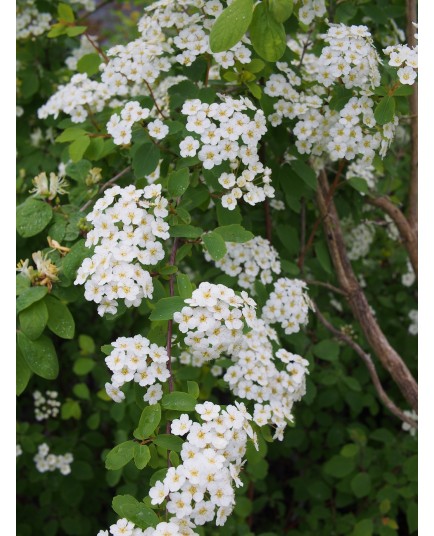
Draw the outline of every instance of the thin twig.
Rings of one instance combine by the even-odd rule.
[[[337,338],[344,342],[354,350],[364,362],[367,368],[374,386],[382,403],[397,417],[411,426],[417,428],[417,423],[411,418],[404,414],[403,410],[396,406],[394,402],[387,395],[383,388],[379,378],[374,364],[369,354],[368,354],[354,341],[348,336],[333,326],[322,314],[315,303],[313,303],[316,316],[325,327]]]
[[[301,271],[303,270],[305,255],[312,245],[317,230],[322,220],[321,213],[314,223],[313,227],[306,245],[301,252],[298,262],[298,265]],[[339,184],[340,179],[345,165],[345,161],[343,158],[339,163],[338,169],[334,180],[328,192],[326,200],[326,204],[327,208],[328,208],[332,200],[335,191]]]
[[[149,83],[145,80],[144,81],[150,93],[150,95],[159,114],[160,114],[163,119],[167,119],[167,118],[163,113],[158,105],[155,97],[151,87]]]
[[[310,285],[319,286],[326,288],[336,293],[341,295],[346,296],[346,293],[341,289],[331,284],[325,282],[314,280],[305,279],[304,281],[308,284]]]
[[[119,179],[131,170],[132,166],[128,166],[128,167],[124,169],[111,179],[102,185],[98,191],[97,195],[101,194],[104,190],[113,184]],[[94,199],[90,199],[80,208],[80,212],[82,212],[92,204],[93,200]]]
[[[387,214],[388,214],[395,224],[399,232],[403,243],[408,253],[411,264],[416,275],[418,274],[418,240],[417,235],[412,228],[409,222],[401,211],[389,198],[385,197],[376,198],[368,197],[365,200],[372,205],[382,209]]]
[[[109,59],[102,49],[93,41],[88,32],[84,32],[85,37],[87,38],[89,42],[98,53],[104,60],[105,64],[109,62]]]

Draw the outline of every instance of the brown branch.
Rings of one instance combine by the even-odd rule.
[[[365,337],[380,361],[392,377],[411,407],[417,411],[418,398],[417,389],[417,384],[411,373],[401,357],[390,344],[379,326],[363,291],[354,273],[350,262],[348,258],[338,215],[333,200],[327,205],[327,200],[330,196],[330,191],[326,173],[323,169],[318,176],[317,202],[322,218],[330,254],[340,286],[346,294],[349,305],[355,317],[359,322]]]
[[[320,224],[323,216],[321,214],[314,223],[313,227],[307,242],[305,246],[301,252],[298,262],[298,266],[301,271],[303,271],[305,256],[307,252],[310,248],[312,246],[315,235]],[[331,187],[328,192],[326,199],[326,207],[328,208],[332,200],[335,191],[338,186],[345,164],[345,160],[340,160],[338,169],[334,180]]]
[[[310,285],[319,286],[326,288],[332,291],[341,295],[346,296],[346,293],[341,289],[331,284],[325,282],[314,280],[305,279],[305,282]]]
[[[99,190],[97,194],[98,195],[104,191],[107,188],[113,184],[119,179],[131,170],[132,166],[128,166],[128,167],[124,169],[111,179],[102,185]],[[93,199],[89,199],[80,209],[81,212],[87,209],[93,201]]]
[[[88,32],[84,32],[84,34],[87,39],[92,46],[97,52],[104,60],[105,64],[109,62],[109,59],[102,49],[93,41]]]
[[[374,386],[382,403],[394,415],[411,426],[417,428],[417,423],[405,414],[387,395],[383,388],[374,364],[369,354],[368,354],[354,341],[352,339],[336,328],[329,322],[326,319],[319,310],[316,304],[313,303],[316,316],[320,321],[335,337],[344,342],[356,352],[363,361],[367,368]]]
[[[409,190],[409,198],[408,219],[411,227],[416,235],[418,231],[418,88],[416,83],[413,88],[413,93],[409,96],[410,113],[411,143],[410,185]],[[406,32],[408,45],[412,48],[417,45],[417,41],[415,37],[416,30],[412,23],[417,21],[417,0],[406,0],[406,11],[407,23]]]
[[[414,271],[417,277],[418,271],[418,240],[417,233],[415,233],[405,216],[401,211],[389,198],[385,197],[375,198],[367,197],[366,201],[372,205],[382,209],[385,213],[389,215],[396,225],[400,234],[403,243],[408,253]]]
[[[149,83],[145,80],[144,81],[150,93],[150,95],[159,114],[160,114],[162,118],[166,120],[167,118],[163,113],[158,105],[155,97],[151,87]]]

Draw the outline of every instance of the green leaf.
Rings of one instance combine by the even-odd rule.
[[[251,24],[249,29],[250,37],[254,50],[263,58],[268,61],[274,62],[280,59],[283,55],[287,47],[286,40],[286,33],[282,22],[277,22],[268,9],[265,3],[258,3],[255,7]]]
[[[114,447],[107,455],[105,461],[105,465],[106,469],[112,470],[116,470],[121,468],[126,465],[129,461],[133,459],[134,454],[135,442],[133,441],[126,441]]]
[[[246,83],[246,84],[249,89],[249,90],[254,97],[259,100],[262,96],[262,90],[260,86],[257,83],[251,82]]]
[[[75,279],[77,271],[79,267],[85,258],[91,256],[91,250],[85,246],[84,240],[80,240],[75,244],[64,258],[62,264],[63,274],[70,279]]]
[[[170,236],[175,237],[192,238],[192,239],[200,237],[203,233],[203,229],[190,225],[184,224],[175,225],[170,227]]]
[[[95,366],[95,361],[89,358],[78,358],[74,363],[73,367],[73,371],[75,374],[80,376],[88,374]]]
[[[193,288],[188,275],[179,273],[176,278],[179,295],[184,299],[189,298],[192,296]]]
[[[173,320],[173,313],[180,311],[184,307],[185,303],[183,298],[179,296],[172,297],[168,297],[160,299],[157,303],[149,318],[153,321],[169,320]]]
[[[363,520],[358,522],[355,526],[351,535],[352,536],[372,536],[373,532],[373,521],[370,519],[365,519]]]
[[[72,418],[78,420],[81,418],[81,410],[80,405],[78,401],[69,399],[62,404],[61,411],[61,417],[64,421]]]
[[[28,383],[32,373],[26,362],[23,357],[19,347],[17,347],[16,352],[16,394],[19,395],[24,391]]]
[[[354,494],[357,498],[361,498],[366,496],[370,494],[371,488],[371,479],[368,473],[360,472],[353,477],[350,483],[351,488]]]
[[[363,194],[367,194],[369,191],[369,187],[367,182],[365,179],[358,177],[353,177],[349,179],[347,179],[347,183],[356,190]]]
[[[215,260],[219,260],[223,258],[227,251],[224,239],[221,236],[221,235],[214,231],[212,231],[202,235],[202,239],[207,250],[211,257]]]
[[[74,395],[81,399],[86,400],[90,400],[90,391],[88,386],[84,383],[79,383],[75,385],[74,384],[73,391]]]
[[[406,513],[406,517],[408,526],[410,533],[412,533],[416,531],[418,527],[418,508],[416,503],[411,501],[407,508]]]
[[[44,300],[47,307],[49,316],[48,321],[48,326],[51,331],[63,339],[71,339],[74,337],[75,329],[75,324],[74,319],[67,306],[58,299],[48,295]]]
[[[331,476],[338,478],[342,478],[350,474],[354,469],[356,463],[354,459],[350,458],[346,458],[342,456],[336,455],[329,460],[324,464],[324,469],[325,473]]]
[[[210,36],[210,47],[213,53],[226,51],[239,42],[246,32],[252,19],[253,11],[253,0],[234,0],[231,5],[224,9],[215,22],[211,29]]]
[[[84,334],[80,334],[78,338],[78,342],[80,349],[85,354],[93,354],[95,351],[95,343],[92,337],[88,335]]]
[[[71,27],[66,28],[66,32],[69,37],[74,37],[83,34],[87,29],[87,27],[85,26],[75,26]]]
[[[162,434],[155,437],[154,444],[172,451],[179,452],[182,450],[183,441],[182,438],[171,434]]]
[[[146,467],[151,457],[150,451],[148,445],[143,445],[136,443],[134,450],[134,462],[137,468],[141,470]]]
[[[40,200],[33,199],[29,199],[17,207],[16,214],[16,225],[18,234],[25,238],[34,236],[41,232],[48,225],[52,218],[52,209],[50,205]]]
[[[353,457],[357,455],[359,451],[359,447],[357,444],[351,443],[350,444],[344,445],[341,450],[340,453],[343,457],[349,458]]]
[[[218,222],[220,226],[224,226],[232,224],[239,224],[242,220],[242,216],[240,210],[237,205],[234,210],[229,210],[223,207],[219,201],[216,205],[217,216]]]
[[[66,31],[67,27],[62,23],[55,23],[57,24],[53,24],[50,30],[47,34],[48,39],[49,38],[53,38],[57,37],[66,33]]]
[[[76,162],[82,159],[84,154],[86,150],[90,144],[90,139],[88,135],[84,135],[77,138],[73,141],[69,147],[69,154],[73,162]]]
[[[59,3],[57,10],[58,12],[58,18],[61,20],[68,22],[74,22],[75,18],[74,13],[70,5],[62,3]]]
[[[190,181],[189,172],[188,168],[182,168],[182,169],[175,171],[169,175],[168,180],[168,190],[169,194],[173,197],[179,197],[187,190]]]
[[[269,0],[269,5],[271,13],[276,21],[282,23],[286,21],[292,14],[293,10],[293,0]]]
[[[111,353],[114,348],[112,345],[104,345],[102,346],[101,347],[101,351],[107,356]]]
[[[139,146],[135,151],[132,160],[132,165],[135,177],[137,178],[141,178],[146,176],[153,172],[157,168],[160,158],[160,152],[158,148],[152,143],[146,143]]]
[[[49,380],[53,380],[58,376],[59,370],[58,360],[54,346],[51,340],[47,336],[43,335],[38,339],[34,341],[30,340],[23,332],[18,332],[17,335],[19,347],[26,362],[29,367],[36,375]]]
[[[225,242],[229,242],[244,243],[249,241],[253,239],[254,237],[253,233],[245,229],[241,225],[237,224],[229,225],[218,227],[214,230],[217,233],[223,238]]]
[[[192,396],[197,400],[199,396],[200,391],[199,386],[196,381],[187,381],[188,393]]]
[[[339,356],[339,345],[336,341],[330,340],[325,340],[320,342],[313,347],[313,353],[318,357],[327,361],[336,361]]]
[[[323,240],[315,244],[314,249],[318,260],[321,266],[327,274],[332,274],[332,266],[330,258],[326,244]]]
[[[19,316],[20,327],[24,334],[31,339],[36,340],[43,332],[48,320],[48,311],[44,301],[40,300],[34,303],[22,311]]]
[[[144,408],[140,417],[140,419],[137,427],[134,431],[134,437],[138,439],[143,440],[149,437],[155,430],[158,426],[161,420],[161,408],[159,404],[154,404]]]
[[[413,94],[414,89],[413,86],[409,85],[403,85],[399,87],[393,92],[394,97],[395,96],[408,96],[412,94]]]
[[[353,95],[353,90],[345,88],[345,86],[339,84],[334,86],[332,93],[332,97],[329,103],[329,107],[333,110],[338,111],[342,110],[347,103]]]
[[[18,296],[25,292],[30,286],[30,279],[21,273],[16,276],[16,295]]]
[[[55,142],[63,143],[66,142],[73,141],[77,139],[86,135],[86,131],[83,128],[74,126],[75,127],[70,127],[65,129],[55,140]],[[66,169],[68,174],[68,170],[70,165],[69,163]]]
[[[163,396],[162,400],[162,404],[163,408],[168,409],[180,411],[184,411],[188,412],[194,410],[197,403],[196,399],[190,394],[184,392],[176,391],[172,392]]]
[[[38,286],[34,287],[30,287],[20,294],[16,301],[16,310],[17,314],[29,307],[34,303],[42,299],[48,292],[47,287],[43,286]]]
[[[295,172],[308,186],[314,190],[316,190],[317,184],[317,180],[316,175],[314,170],[301,160],[295,160],[291,162],[291,166]]]
[[[156,527],[160,521],[156,513],[150,508],[149,508],[130,495],[119,495],[113,498],[112,505],[113,510],[122,518],[126,518],[127,520],[132,522],[140,528],[145,529],[148,527]]]
[[[388,123],[392,121],[395,115],[396,102],[394,98],[390,96],[384,96],[379,102],[376,107],[374,111],[374,116],[376,121],[379,125],[383,125]]]
[[[91,53],[83,56],[78,60],[77,65],[77,70],[81,73],[85,73],[90,76],[99,72],[99,66],[103,63],[101,58],[99,54],[95,53]]]

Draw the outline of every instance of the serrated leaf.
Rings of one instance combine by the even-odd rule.
[[[255,235],[238,224],[233,224],[231,225],[221,226],[216,228],[214,231],[220,235],[224,240],[225,242],[229,242],[244,243],[249,241],[253,239]]]
[[[24,334],[32,340],[36,340],[43,332],[47,324],[48,316],[48,310],[43,300],[39,300],[23,310],[19,315],[20,327]]]
[[[51,331],[63,339],[71,339],[74,337],[75,327],[75,321],[67,306],[57,299],[51,296],[47,296],[44,301],[47,307],[49,316],[48,319],[48,326]]]
[[[392,121],[395,115],[396,102],[394,98],[390,96],[384,96],[379,102],[376,107],[374,111],[374,115],[376,122],[380,125],[384,125]]]
[[[212,231],[202,235],[202,239],[205,246],[212,259],[217,260],[222,259],[225,255],[227,251],[226,245],[224,240],[221,235],[214,231]]]
[[[136,442],[134,450],[134,462],[137,468],[141,470],[146,467],[151,457],[150,451],[148,445],[142,445]]]
[[[171,434],[162,434],[155,437],[154,444],[172,451],[179,452],[182,450],[183,441],[182,438]]]
[[[173,197],[179,197],[188,189],[190,179],[189,174],[188,168],[182,168],[182,169],[175,171],[169,175],[168,180],[168,188],[169,194]]]
[[[17,314],[18,314],[25,309],[30,306],[34,303],[44,298],[48,292],[47,287],[43,286],[38,286],[36,287],[30,287],[23,291],[20,295],[16,301],[16,310]]]
[[[158,426],[161,420],[161,408],[159,404],[154,404],[144,408],[140,417],[140,419],[137,427],[134,431],[134,437],[138,439],[143,440],[149,437],[155,430]]]
[[[18,332],[17,335],[19,347],[26,362],[29,367],[36,375],[49,380],[53,380],[58,376],[59,368],[58,360],[54,346],[52,342],[48,337],[43,335],[38,339],[34,341],[30,340],[23,332]]]
[[[246,32],[252,19],[253,11],[253,0],[235,0],[227,8],[223,10],[212,26],[210,34],[210,47],[213,53],[226,51],[238,43]]]
[[[276,21],[264,3],[260,3],[255,6],[252,21],[249,28],[250,38],[254,49],[261,57],[270,62],[274,62],[280,59],[283,55],[287,47],[286,40],[286,33],[282,23]]]
[[[163,396],[161,403],[164,409],[169,409],[179,411],[193,411],[197,403],[196,399],[190,394],[184,392],[178,391],[174,391],[170,393]]]
[[[184,307],[185,303],[183,298],[179,296],[173,296],[160,299],[157,303],[149,318],[153,321],[169,320],[173,320],[173,313],[180,311]]]
[[[36,235],[43,231],[50,222],[52,218],[52,209],[50,205],[40,200],[32,199],[28,199],[27,201],[17,207],[16,214],[16,225],[18,234],[25,238],[31,237]]]
[[[114,447],[107,455],[105,459],[105,465],[106,469],[112,470],[116,470],[121,468],[126,465],[129,461],[133,459],[134,454],[135,442],[133,441],[126,441]]]

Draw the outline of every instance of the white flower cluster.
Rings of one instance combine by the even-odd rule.
[[[411,310],[408,315],[408,316],[411,321],[411,323],[408,330],[410,334],[415,335],[419,334],[418,333],[418,311],[417,309],[415,310]]]
[[[299,331],[301,326],[307,323],[308,319],[308,312],[309,308],[313,308],[307,293],[305,290],[307,287],[305,282],[297,279],[279,278],[274,285],[274,289],[263,308],[262,315],[263,320],[268,323],[279,323],[284,330],[286,334],[295,333]]]
[[[218,179],[223,188],[230,191],[221,198],[222,206],[231,210],[235,209],[238,199],[242,198],[251,205],[264,201],[266,197],[274,197],[274,189],[271,185],[271,170],[267,168],[260,162],[258,152],[258,143],[267,130],[265,117],[262,111],[255,108],[249,99],[241,97],[237,99],[220,95],[222,102],[210,104],[202,103],[199,99],[187,100],[182,107],[182,113],[187,116],[187,122],[186,129],[190,132],[198,135],[199,139],[193,136],[187,136],[180,144],[180,153],[182,157],[198,156],[205,169],[210,169],[225,162],[230,162],[232,173],[223,172]],[[252,120],[248,114],[242,112],[249,109],[255,112]],[[263,186],[258,185],[261,181]]]
[[[130,143],[132,134],[132,127],[134,123],[148,118],[150,113],[149,108],[142,108],[137,101],[128,101],[125,105],[120,114],[113,114],[107,124],[107,131],[113,138],[114,143],[117,145],[121,145]],[[164,128],[168,130],[168,126]]]
[[[58,416],[61,403],[57,400],[58,394],[56,391],[46,391],[45,396],[39,391],[35,391],[33,394],[35,414],[36,421],[40,421],[48,419],[51,417],[54,418]]]
[[[326,9],[325,0],[297,0],[293,3],[299,4],[298,17],[299,21],[305,25],[309,25],[315,18],[319,18],[323,17],[326,13]]]
[[[291,353],[282,348],[274,352],[272,343],[277,341],[276,332],[262,320],[258,319],[252,330],[243,336],[240,349],[230,355],[234,364],[228,368],[223,378],[236,396],[255,402],[254,406],[253,421],[260,426],[270,424],[276,427],[275,438],[282,440],[284,431],[288,421],[293,422],[292,411],[293,403],[301,399],[306,391],[305,377],[307,373],[308,361],[297,355]]]
[[[73,49],[71,55],[65,61],[66,66],[73,71],[77,71],[77,64],[80,59],[84,56],[91,53],[95,53],[95,49],[89,40],[84,34],[80,38],[80,46]],[[97,36],[89,35],[90,39],[95,43],[97,42],[98,38]]]
[[[114,348],[110,354],[106,357],[105,361],[108,367],[112,372],[111,383],[106,383],[105,387],[108,395],[116,402],[120,402],[126,397],[120,388],[126,383],[133,380],[141,386],[154,386],[149,388],[143,399],[151,404],[157,403],[162,397],[162,389],[160,384],[154,385],[157,381],[164,382],[169,378],[170,374],[166,364],[168,360],[168,356],[165,348],[150,343],[148,339],[140,335],[129,338],[121,337],[111,344]]]
[[[36,0],[26,0],[25,2],[21,1],[16,4],[16,40],[32,37],[36,37],[41,35],[50,29],[51,14],[49,13],[39,12],[38,8],[34,6]]]
[[[389,65],[399,68],[397,73],[401,84],[414,85],[417,75],[418,63],[418,46],[411,48],[406,44],[398,44],[389,46],[382,51],[389,57]]]
[[[415,282],[416,278],[413,268],[409,260],[407,258],[407,272],[401,276],[401,281],[404,286],[409,287]]]
[[[375,169],[371,162],[372,159],[368,156],[369,157],[363,157],[353,161],[347,168],[346,177],[347,180],[355,177],[364,179],[370,189],[374,189],[377,182],[377,178],[375,173]]]
[[[322,38],[330,45],[323,49],[319,60],[322,66],[320,73],[320,81],[326,88],[339,79],[343,82],[346,88],[358,87],[364,89],[374,88],[380,85],[380,73],[378,67],[380,60],[373,43],[371,35],[366,26],[346,26],[342,24],[330,24],[330,29]]]
[[[184,351],[180,353],[179,357],[172,356],[172,360],[174,361],[178,360],[181,364],[185,365],[189,365],[194,367],[201,368],[208,361],[207,356],[203,356],[200,352],[196,352],[194,356],[188,351]],[[222,375],[223,371],[222,367],[215,364],[211,366],[210,371],[213,376],[217,377]]]
[[[50,449],[46,443],[42,443],[38,448],[38,453],[35,455],[34,460],[37,470],[42,473],[49,471],[59,470],[62,475],[68,475],[71,471],[70,465],[73,461],[73,456],[70,452],[63,455],[55,455],[49,453]]]
[[[369,253],[372,242],[373,243],[375,235],[375,228],[370,222],[363,222],[358,225],[354,225],[352,218],[342,218],[342,227],[344,234],[344,239],[347,249],[348,258],[352,261],[356,261],[364,257]]]
[[[281,268],[278,253],[267,239],[257,236],[250,241],[243,243],[227,243],[227,253],[220,261],[214,261],[215,265],[228,275],[233,276],[238,276],[238,285],[243,288],[253,290],[255,281],[258,277],[263,284],[267,284],[272,282],[273,274],[280,274]],[[205,257],[207,261],[212,261],[211,256],[205,250]]]
[[[409,432],[412,437],[415,437],[417,433],[417,428],[412,426],[409,424],[403,421],[402,426],[402,430]],[[418,417],[417,413],[413,410],[404,410],[404,414],[412,419],[417,423],[418,421]]]
[[[149,491],[152,504],[160,504],[168,497],[166,508],[169,513],[175,515],[169,521],[184,530],[178,529],[180,534],[195,534],[192,529],[215,519],[218,526],[223,525],[235,506],[235,496],[233,485],[242,486],[239,474],[242,467],[248,438],[252,438],[256,445],[256,436],[249,422],[251,418],[244,404],[236,402],[235,406],[229,405],[224,409],[211,402],[196,405],[195,410],[201,416],[202,424],[192,421],[187,414],[183,414],[172,422],[171,427],[172,434],[183,436],[187,435],[180,454],[182,462],[178,467],[169,469],[163,481],[158,481]],[[149,532],[150,536],[159,533]]]
[[[153,286],[151,274],[143,266],[153,266],[163,259],[165,254],[161,241],[169,239],[168,225],[164,220],[168,214],[167,199],[161,196],[161,185],[153,184],[139,190],[133,185],[123,188],[116,186],[106,190],[104,197],[97,201],[92,212],[87,217],[94,227],[87,235],[86,246],[96,248],[93,256],[84,260],[77,273],[75,284],[85,284],[85,299],[99,303],[98,312],[102,317],[105,313],[117,313],[117,299],[124,300],[128,307],[139,306],[143,298],[152,298]]]
[[[38,119],[45,119],[51,115],[56,119],[61,111],[70,116],[73,123],[81,123],[85,121],[88,116],[90,111],[93,113],[102,111],[107,101],[111,96],[105,84],[96,81],[90,80],[86,74],[77,73],[73,75],[69,83],[60,86],[54,95],[50,97],[46,104],[38,109]]]
[[[255,308],[257,304],[243,291],[239,297],[233,290],[221,284],[216,285],[204,282],[193,292],[192,297],[184,301],[189,305],[183,307],[181,311],[174,314],[173,320],[179,324],[180,333],[185,333],[184,343],[191,348],[193,357],[199,354],[205,362],[217,358],[224,352],[231,352],[235,345],[240,342],[245,324],[251,328],[256,318]]]

